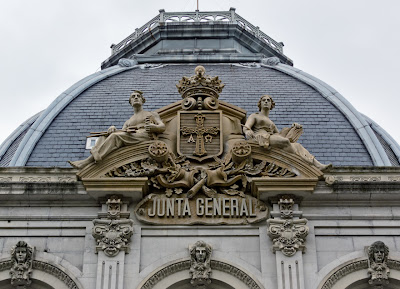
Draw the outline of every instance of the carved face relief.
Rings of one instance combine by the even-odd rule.
[[[27,249],[23,247],[18,247],[17,249],[16,247],[15,255],[17,260],[19,264],[24,263],[26,261],[27,253]]]
[[[260,110],[262,110],[264,108],[268,108],[270,110],[272,107],[272,100],[270,96],[266,95],[264,96],[260,99],[259,104]]]
[[[117,195],[113,195],[108,199],[106,203],[107,205],[107,213],[109,218],[112,219],[119,219],[121,214],[121,204],[122,204],[121,200]]]
[[[129,101],[132,106],[139,106],[143,105],[144,102],[143,99],[142,95],[137,92],[133,92],[131,95],[130,99]]]
[[[111,217],[119,217],[121,209],[121,208],[120,204],[110,203],[112,204],[108,204],[108,213],[110,216]]]
[[[375,261],[378,263],[382,263],[384,259],[384,252],[380,251],[376,252],[374,254]]]
[[[278,203],[281,216],[282,219],[289,219],[293,218],[293,210],[294,202],[292,197],[287,196],[282,198],[281,198]]]
[[[368,250],[368,254],[369,256],[370,262],[381,263],[387,262],[386,261],[388,253],[388,249],[386,245],[382,242],[381,241],[377,241],[370,246]]]
[[[205,262],[207,253],[206,252],[206,248],[204,247],[196,247],[195,254],[197,262],[202,263],[204,263]]]
[[[384,248],[380,247],[376,247],[374,251],[374,258],[376,263],[382,263],[384,260],[385,255],[384,250]]]

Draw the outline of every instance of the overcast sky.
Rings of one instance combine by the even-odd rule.
[[[235,7],[238,14],[276,40],[284,42],[284,53],[294,61],[294,66],[324,81],[336,89],[358,110],[374,120],[400,142],[399,79],[400,59],[400,0],[394,0],[249,0],[200,0],[200,11],[227,11],[231,7]],[[168,12],[196,10],[196,0],[149,0],[145,1],[129,0],[18,0],[8,1],[2,0],[0,14],[0,54],[2,58],[0,66],[0,144],[19,125],[29,117],[44,109],[62,92],[79,80],[99,70],[101,62],[109,56],[111,43],[117,43],[158,14],[159,9],[163,8]]]

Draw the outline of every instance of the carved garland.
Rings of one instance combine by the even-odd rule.
[[[73,279],[60,269],[55,266],[48,263],[36,260],[33,260],[33,264],[32,265],[33,269],[35,269],[43,271],[51,275],[52,275],[66,284],[69,289],[79,289],[78,285],[73,280]],[[11,269],[12,264],[11,260],[5,260],[7,261],[0,262],[0,271],[8,270]]]
[[[160,270],[150,277],[140,289],[152,289],[154,286],[156,284],[163,279],[177,272],[185,270],[189,270],[191,265],[191,260],[184,260],[186,261],[181,261],[170,265]],[[248,274],[241,270],[236,267],[221,261],[211,260],[211,265],[212,269],[215,269],[229,274],[235,277],[240,280],[244,283],[251,289],[262,289]]]

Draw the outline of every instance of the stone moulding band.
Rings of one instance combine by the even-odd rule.
[[[340,268],[331,274],[330,275],[328,279],[323,283],[322,287],[318,287],[321,289],[331,289],[337,281],[344,277],[345,276],[356,271],[364,269],[368,269],[368,261],[366,258],[365,260],[361,260],[349,263],[343,267]]]
[[[39,270],[47,273],[54,276],[55,277],[65,283],[68,288],[71,289],[80,289],[81,287],[67,274],[61,269],[49,263],[43,262],[44,261],[33,260],[32,268],[35,270]],[[0,263],[0,271],[10,270],[12,266],[12,261],[10,260],[6,260],[1,262]]]
[[[191,265],[191,260],[184,260],[176,262],[165,267],[152,274],[143,285],[138,288],[143,289],[152,289],[158,282],[167,277],[175,273],[185,270],[189,270]],[[241,281],[245,284],[251,289],[264,289],[259,283],[255,281],[252,277],[242,270],[230,264],[220,261],[215,260],[211,260],[211,269],[227,273],[233,276]]]
[[[185,270],[189,270],[191,264],[190,260],[183,260],[185,261],[180,261],[169,265],[163,268],[156,272],[145,282],[143,286],[140,287],[140,289],[149,289],[153,288],[155,284],[156,284],[163,279],[175,273]]]
[[[329,289],[333,288],[336,283],[342,278],[354,272],[365,269],[366,270],[369,268],[367,259],[362,259],[364,260],[360,260],[354,261],[348,264],[343,266],[331,273],[322,286],[318,287],[318,289]],[[388,259],[387,264],[390,269],[399,270],[400,272],[400,260]],[[366,273],[366,277],[367,279],[367,275]]]
[[[73,279],[60,269],[55,266],[48,263],[36,260],[34,260],[32,266],[32,268],[38,270],[43,271],[51,275],[52,275],[66,284],[69,289],[79,289],[78,285],[77,285]]]
[[[34,115],[21,124],[18,128],[14,130],[0,146],[0,161],[4,155],[10,147],[15,140],[27,129],[33,124],[43,111],[40,111],[40,112]]]

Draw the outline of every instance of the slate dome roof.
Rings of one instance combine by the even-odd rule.
[[[102,70],[81,80],[56,98],[48,108],[27,120],[8,137],[0,147],[0,166],[69,167],[68,160],[82,159],[90,155],[86,145],[86,137],[90,132],[106,130],[110,125],[120,126],[133,114],[128,99],[131,92],[136,89],[143,91],[146,98],[145,110],[155,110],[182,99],[175,86],[182,77],[193,75],[196,65],[204,65],[207,75],[218,76],[225,85],[220,99],[245,109],[249,115],[257,110],[257,101],[262,94],[271,94],[277,106],[271,112],[270,117],[280,129],[295,122],[303,124],[304,132],[299,141],[322,163],[331,163],[335,166],[399,166],[400,147],[387,133],[369,118],[361,114],[335,90],[320,80],[292,66],[292,60],[283,54],[282,44],[270,38],[238,15],[232,10],[221,12],[168,13],[160,9],[159,15],[112,48],[112,55],[102,63]]]

